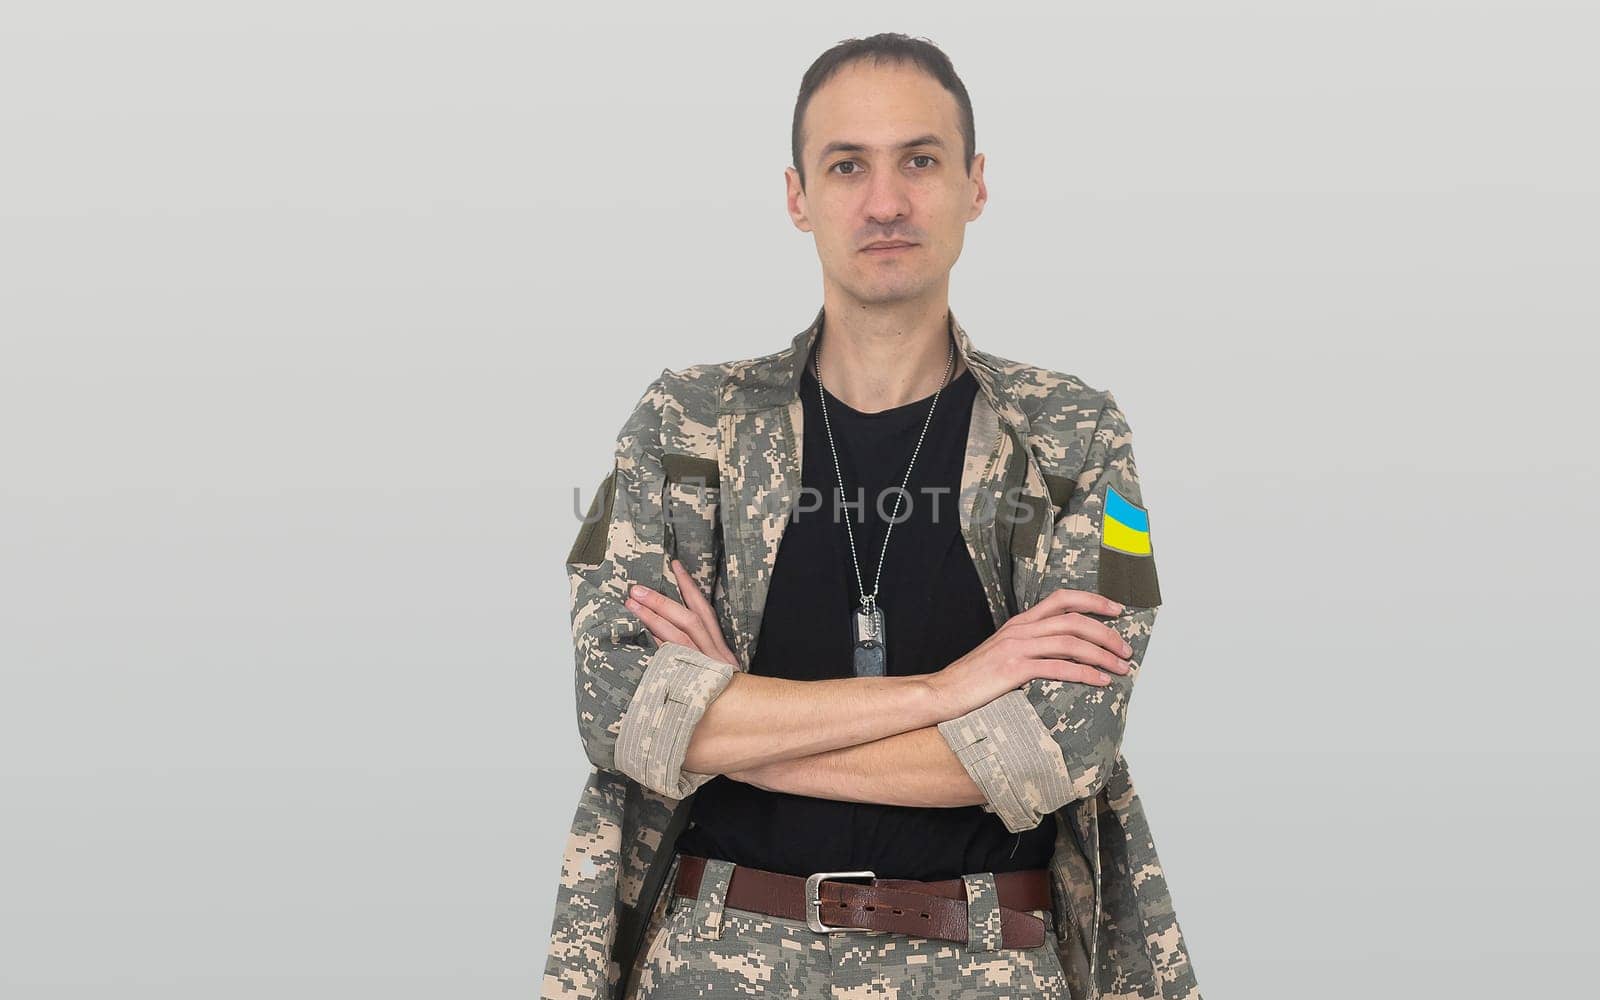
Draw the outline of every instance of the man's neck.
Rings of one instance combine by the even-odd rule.
[[[958,350],[951,359],[947,300],[941,298],[882,306],[866,306],[825,300],[823,330],[818,352],[823,382],[828,392],[852,408],[864,412],[878,412],[930,396],[941,387],[948,360],[950,382],[965,370]]]

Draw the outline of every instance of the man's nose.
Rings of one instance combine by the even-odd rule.
[[[865,212],[869,220],[880,223],[887,223],[906,216],[910,207],[907,186],[897,172],[879,172],[873,176],[869,183]]]

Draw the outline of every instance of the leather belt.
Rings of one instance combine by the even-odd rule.
[[[817,931],[852,929],[882,930],[969,944],[965,881],[961,878],[933,881],[871,877],[867,884],[833,880],[867,876],[871,873],[819,872],[807,878],[737,864],[732,870],[724,905],[804,922]],[[1050,880],[1047,868],[995,873],[994,878],[998,890],[1002,948],[1036,948],[1045,942],[1044,920],[1028,911],[1051,909]],[[706,858],[679,852],[679,866],[673,888],[677,896],[698,897]]]

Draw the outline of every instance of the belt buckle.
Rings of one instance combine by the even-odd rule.
[[[847,872],[816,872],[807,877],[805,887],[805,907],[807,924],[813,931],[824,932],[839,930],[869,930],[873,928],[823,924],[820,918],[820,883],[825,880],[831,880],[845,878],[866,878],[875,877],[874,871],[851,871]]]

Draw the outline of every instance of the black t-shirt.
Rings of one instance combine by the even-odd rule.
[[[933,396],[875,413],[858,412],[827,393],[828,414],[846,489],[842,500],[810,362],[800,383],[804,417],[802,492],[776,559],[751,673],[800,681],[852,676],[852,614],[861,597],[843,518],[851,518],[861,579],[870,592],[889,517],[897,517],[884,558],[878,598],[887,631],[887,672],[891,675],[933,673],[966,654],[996,631],[986,599],[960,531],[957,509],[971,410],[978,387],[969,368],[942,390],[903,495],[898,492]],[[698,789],[678,850],[799,876],[827,870],[872,870],[880,877],[930,880],[1048,866],[1057,828],[1052,814],[1033,829],[1012,835],[996,815],[976,807],[938,808],[859,803],[768,791],[719,775]]]

